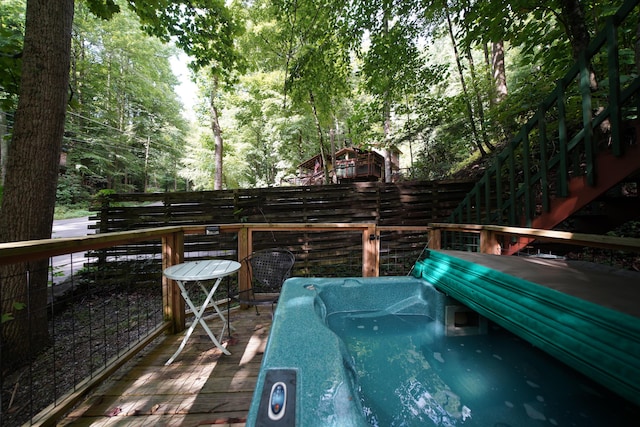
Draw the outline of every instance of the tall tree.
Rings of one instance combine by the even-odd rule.
[[[492,103],[496,104],[504,100],[508,93],[505,63],[505,59],[504,42],[502,41],[493,42],[491,52],[491,64],[493,87],[495,91],[495,95],[491,97]]]
[[[9,153],[3,200],[0,209],[0,242],[7,242],[47,238],[51,236],[58,170],[68,97],[71,35],[74,12],[74,0],[27,0],[20,94]],[[1,311],[4,317],[14,315],[14,320],[2,324],[3,361],[20,363],[47,343],[46,303],[47,262],[34,265],[13,265],[0,269],[0,275],[3,279]],[[128,5],[140,16],[147,31],[166,40],[173,36],[180,44],[203,54],[198,60],[201,65],[207,65],[212,59],[204,53],[226,36],[218,25],[204,25],[200,28],[201,23],[218,23],[217,16],[224,4],[223,0],[177,1],[161,0],[143,1],[129,0]],[[100,16],[109,17],[120,9],[114,0],[86,0],[92,11]],[[16,304],[28,304],[24,310],[15,311]],[[27,329],[31,332],[31,340],[24,339]],[[27,282],[23,279],[25,271],[30,271]]]
[[[444,9],[447,22],[447,26],[450,39],[453,48],[456,65],[463,93],[463,97],[466,107],[468,122],[472,130],[473,141],[483,157],[487,154],[483,146],[479,137],[474,116],[469,93],[464,75],[463,68],[456,38],[454,32],[452,21],[447,2],[446,0],[444,2]]]
[[[222,190],[223,172],[223,141],[218,108],[216,104],[216,99],[218,95],[219,85],[219,76],[214,74],[211,78],[210,89],[210,114],[211,126],[214,138],[214,165],[215,169],[214,174],[214,190]]]
[[[354,28],[349,30],[353,41],[357,47],[361,46],[366,37],[370,39],[370,46],[362,53],[363,59],[362,73],[366,90],[379,101],[384,140],[378,147],[383,150],[385,161],[385,180],[391,182],[391,150],[395,148],[392,144],[391,125],[391,117],[395,104],[402,101],[408,86],[420,81],[419,75],[423,70],[417,46],[418,37],[422,29],[422,21],[418,18],[423,12],[418,2],[407,0],[398,1],[384,0],[354,2],[350,14],[349,24]]]
[[[215,143],[214,152],[214,162],[215,166],[214,179],[214,189],[219,190],[223,188],[223,167],[224,147],[223,134],[220,124],[220,109],[218,105],[220,86],[224,84],[230,84],[235,80],[237,71],[244,69],[244,60],[237,49],[236,40],[242,33],[244,29],[241,10],[237,4],[231,3],[229,8],[224,1],[210,0],[210,7],[215,8],[216,13],[209,15],[207,19],[196,19],[194,25],[205,34],[216,33],[216,38],[200,37],[197,32],[184,40],[178,40],[178,46],[195,59],[188,65],[196,72],[201,71],[206,72],[206,82],[210,114],[209,119]],[[234,7],[236,13],[231,12]]]
[[[26,9],[25,34],[19,100],[13,130],[13,136],[9,149],[4,194],[0,211],[0,241],[5,242],[50,238],[54,211],[58,168],[65,120],[69,74],[71,29],[73,20],[74,4],[73,0],[50,1],[46,0],[29,0]],[[47,259],[30,265],[13,265],[0,269],[0,277],[7,278],[2,285],[3,296],[1,309],[3,314],[13,313],[16,320],[5,323],[2,328],[3,356],[8,356],[9,363],[24,360],[26,355],[38,350],[47,344],[47,314],[46,309]],[[14,311],[15,304],[29,302],[28,310]],[[26,285],[20,278],[24,271],[30,271]],[[3,349],[10,349],[9,354]],[[27,312],[31,318],[27,320]]]
[[[181,107],[174,88],[179,84],[171,69],[169,58],[175,54],[176,48],[144,33],[139,27],[139,21],[132,11],[125,9],[107,21],[94,17],[81,2],[76,8],[72,46],[72,81],[70,85],[72,96],[64,144],[70,164],[80,166],[83,174],[108,183],[108,187],[118,191],[142,191],[145,187],[145,182],[158,184],[158,159],[178,156],[177,148],[184,140],[176,130],[185,129],[185,121],[180,112]],[[172,176],[175,161],[163,163],[161,175]],[[69,168],[66,173],[73,174],[75,168]]]
[[[280,41],[275,43],[284,46],[286,50],[281,62],[285,72],[284,93],[290,100],[291,112],[300,111],[311,115],[316,133],[317,145],[314,152],[319,152],[324,160],[322,165],[325,173],[325,182],[329,182],[327,166],[333,153],[325,138],[331,126],[333,113],[339,106],[344,98],[348,96],[350,69],[346,48],[338,36],[337,11],[335,2],[331,0],[283,2],[274,2],[274,16],[280,24]]]

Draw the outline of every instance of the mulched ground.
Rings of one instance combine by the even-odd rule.
[[[129,347],[137,342],[162,321],[162,300],[161,295],[148,289],[139,289],[134,292],[117,291],[107,295],[88,295],[76,298],[49,321],[49,329],[52,345],[39,355],[33,363],[11,372],[2,372],[2,392],[0,420],[0,426],[16,426],[28,422],[30,418],[71,390],[86,377],[104,367],[105,363],[115,355],[124,353]]]

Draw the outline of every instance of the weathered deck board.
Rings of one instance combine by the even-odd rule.
[[[232,341],[225,344],[232,354],[227,356],[215,347],[201,328],[197,328],[184,350],[170,366],[163,365],[170,358],[182,339],[182,334],[167,337],[115,374],[57,425],[62,426],[148,426],[185,426],[220,425],[243,426],[249,409],[271,323],[271,315],[265,308],[259,317],[254,310],[232,310],[231,323],[234,328]],[[209,321],[212,330],[218,331],[220,327],[219,321]]]

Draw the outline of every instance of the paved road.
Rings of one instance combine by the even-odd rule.
[[[96,221],[91,220],[87,217],[61,220],[55,220],[52,229],[52,238],[78,237],[85,236],[89,234],[95,234],[95,230],[87,228],[92,224],[95,224]],[[69,276],[79,270],[82,269],[86,260],[84,252],[68,255],[64,255],[53,257],[52,262],[54,273],[53,279],[54,285],[63,282]]]
[[[95,230],[89,229],[89,225],[95,224],[96,220],[91,220],[87,217],[83,217],[81,218],[77,218],[61,220],[55,220],[53,224],[52,238],[75,237],[84,236],[88,234],[95,234]]]

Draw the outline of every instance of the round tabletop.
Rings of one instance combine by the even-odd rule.
[[[183,281],[193,281],[214,279],[229,275],[239,270],[241,266],[240,262],[225,260],[201,260],[182,263],[169,267],[164,270],[164,274],[168,279]]]

